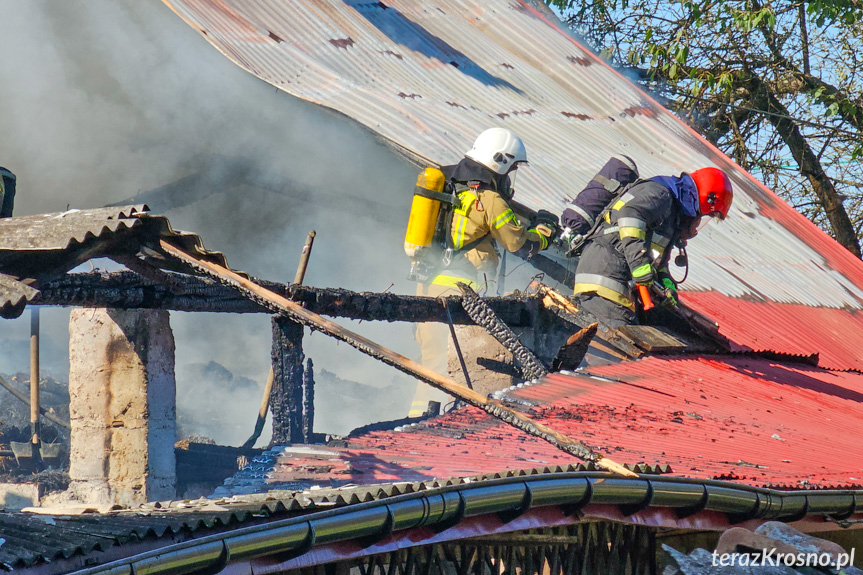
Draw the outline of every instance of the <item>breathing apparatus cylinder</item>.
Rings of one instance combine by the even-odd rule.
[[[445,177],[440,169],[432,167],[427,167],[418,176],[407,227],[404,245],[405,253],[412,258],[417,258],[423,250],[431,245],[438,217],[441,207],[441,201],[432,197],[434,194],[424,194],[424,192],[433,192],[439,194],[443,192],[445,181]]]

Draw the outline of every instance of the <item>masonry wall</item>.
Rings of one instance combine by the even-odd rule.
[[[70,319],[70,416],[71,428],[70,473],[72,498],[87,503],[113,503],[133,505],[147,501],[171,499],[176,496],[175,445],[176,394],[174,372],[174,343],[167,310],[74,309]]]

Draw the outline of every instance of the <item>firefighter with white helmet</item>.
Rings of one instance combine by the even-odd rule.
[[[576,307],[612,328],[637,323],[637,286],[652,287],[659,283],[671,304],[676,304],[677,286],[668,270],[671,248],[684,246],[697,232],[704,216],[725,220],[733,199],[732,185],[727,175],[716,167],[707,167],[678,176],[659,176],[635,182],[607,211],[600,226],[587,242],[576,270],[574,291]]]
[[[511,253],[528,248],[536,252],[546,249],[557,233],[558,217],[542,209],[528,226],[520,223],[509,204],[513,194],[512,181],[519,166],[527,163],[526,149],[522,140],[511,131],[503,128],[491,128],[482,132],[458,164],[440,168],[447,182],[455,187],[456,200],[442,264],[427,282],[418,284],[417,295],[434,297],[460,293],[456,283],[461,282],[481,291],[495,275],[499,261],[497,243]],[[421,349],[423,365],[440,373],[446,373],[449,331],[446,325],[439,323],[424,323],[417,326],[417,339]],[[425,412],[430,400],[444,401],[448,396],[420,382],[408,416],[418,416]]]

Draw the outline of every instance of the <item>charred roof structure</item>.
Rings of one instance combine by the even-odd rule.
[[[857,544],[863,499],[863,463],[857,439],[862,423],[863,264],[569,35],[543,4],[525,0],[392,2],[245,0],[163,0],[233,62],[282,90],[338,111],[377,132],[397,152],[421,162],[438,163],[461,154],[464,143],[490,124],[509,127],[525,139],[533,165],[520,178],[518,198],[526,209],[561,209],[609,155],[622,151],[635,159],[644,175],[681,172],[712,164],[730,173],[737,193],[731,215],[722,225],[707,227],[691,245],[692,271],[682,293],[692,312],[666,326],[598,332],[591,352],[608,361],[538,377],[438,417],[384,429],[364,429],[331,445],[279,445],[252,461],[211,499],[79,515],[59,510],[50,516],[3,514],[0,560],[13,571],[103,573],[288,572],[309,567],[333,572],[410,573],[421,564],[428,572],[492,573],[509,572],[656,573],[655,545],[670,530],[721,531],[735,525],[753,528],[775,518],[816,533],[846,530]],[[28,227],[70,221],[60,241],[46,242],[39,261],[19,257],[30,245],[0,246],[4,315],[17,315],[27,302],[278,313],[320,330],[309,313],[375,319],[446,320],[440,304],[421,298],[262,284],[237,276],[224,283],[225,260],[138,208],[114,208],[104,212],[39,216]],[[542,286],[535,293],[488,301],[508,326],[550,330],[552,316],[571,329],[586,327]],[[138,274],[61,276],[64,272],[95,254],[116,258]],[[526,420],[580,444],[586,464],[548,438],[508,424]],[[598,464],[608,457],[624,465],[617,475]],[[169,275],[171,269],[211,274],[201,279]],[[468,313],[453,305],[455,323],[469,323]],[[551,366],[555,350],[537,354],[539,363]]]
[[[173,231],[167,218],[150,216],[147,206],[139,205],[85,210],[71,210],[66,212],[0,219],[0,297],[0,315],[7,318],[20,316],[25,305],[39,296],[38,288],[90,259],[106,257],[131,266],[146,276],[168,281],[165,275],[159,273],[158,265],[165,265],[164,260],[155,250],[161,238],[169,238],[171,242],[207,259],[227,265],[221,253],[204,251],[202,240],[194,234]],[[155,266],[145,260],[153,258],[163,261]],[[137,254],[144,258],[135,263]]]

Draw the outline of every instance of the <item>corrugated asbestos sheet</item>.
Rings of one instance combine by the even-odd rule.
[[[0,254],[8,257],[22,251],[40,252],[63,251],[77,244],[82,244],[89,240],[107,237],[140,224],[136,215],[146,211],[146,206],[138,205],[84,210],[71,210],[63,212],[0,219]]]
[[[358,0],[163,0],[233,62],[287,93],[343,112],[415,156],[437,163],[455,163],[480,131],[491,126],[507,127],[524,137],[532,167],[518,171],[517,199],[529,206],[559,212],[612,153],[625,153],[636,160],[644,177],[692,170],[712,163],[730,172],[737,192],[730,219],[707,227],[690,245],[691,272],[686,291],[713,291],[720,299],[692,297],[695,307],[715,317],[720,310],[722,330],[742,348],[821,352],[822,366],[838,369],[863,369],[863,355],[846,352],[863,347],[863,331],[822,327],[817,334],[798,330],[805,323],[774,321],[775,316],[792,316],[804,305],[811,320],[823,326],[860,325],[863,296],[863,265],[799,214],[563,31],[545,5],[519,0],[447,0],[366,2]],[[733,313],[741,299],[747,304],[747,315]],[[830,349],[835,339],[847,342],[845,347]]]
[[[124,545],[119,555],[128,555],[186,540],[200,538],[215,532],[230,530],[302,514],[332,509],[455,485],[462,485],[496,479],[573,472],[596,471],[596,467],[579,465],[527,469],[472,477],[410,482],[397,482],[383,485],[355,486],[327,489],[271,491],[267,493],[219,498],[164,502],[151,502],[132,509],[122,508],[118,505],[109,510],[77,505],[30,509],[23,513],[0,513],[0,569],[11,572],[30,567],[53,573],[68,572],[45,564],[58,563],[65,559],[72,560],[65,567],[81,566],[108,560]],[[630,468],[638,474],[656,475],[669,471],[663,467],[641,465]]]
[[[138,254],[144,247],[157,245],[160,238],[164,239],[187,252],[222,266],[228,266],[223,254],[206,250],[200,237],[194,234],[174,230],[166,217],[149,215],[147,206],[139,205],[80,210],[0,219],[0,313],[5,317],[19,315],[24,305],[38,296],[38,286],[92,258]],[[160,259],[157,253],[150,251],[145,254],[150,262],[160,267],[171,266],[171,262]]]
[[[290,509],[315,508],[314,502],[305,500],[303,506],[292,498],[285,505],[278,501],[248,498],[242,502],[231,502],[207,500],[150,504],[139,509],[97,513],[93,512],[72,514],[66,509],[39,509],[40,514],[16,513],[0,513],[0,567],[7,571],[40,563],[91,555],[95,551],[110,551],[114,547],[122,545],[164,545],[166,542],[152,543],[159,539],[168,538],[182,540],[199,531],[251,522]]]
[[[752,486],[796,489],[809,488],[850,488],[863,485],[863,464],[859,457],[859,431],[863,426],[863,374],[840,372],[741,355],[734,356],[664,359],[657,357],[594,368],[587,372],[550,375],[540,383],[515,387],[498,396],[559,432],[582,441],[620,463],[669,466],[674,475],[703,479],[721,479]],[[347,448],[286,447],[261,474],[234,477],[233,484],[238,492],[271,489],[280,485],[374,483],[468,476],[534,466],[565,466],[575,461],[572,457],[473,408],[464,408],[437,418],[394,431],[373,432],[349,439]]]

